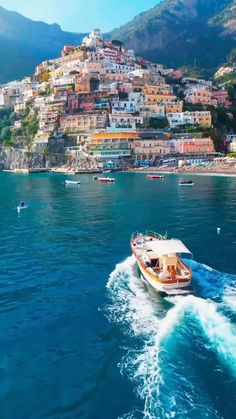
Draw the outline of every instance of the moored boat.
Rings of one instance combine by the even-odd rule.
[[[96,180],[100,181],[98,182],[107,183],[113,183],[115,182],[115,178],[107,177],[98,177]]]
[[[169,295],[189,294],[191,289],[190,287],[192,276],[192,270],[185,264],[181,258],[183,254],[192,256],[192,254],[180,240],[176,239],[167,240],[166,238],[154,232],[147,231],[144,233],[134,233],[131,238],[131,248],[136,260],[144,280],[157,291]]]
[[[165,177],[162,175],[147,175],[146,177],[149,179],[162,179]]]
[[[65,184],[68,185],[79,185],[82,183],[79,181],[65,180]]]
[[[194,184],[195,183],[191,180],[181,180],[179,183],[180,186],[193,186]]]

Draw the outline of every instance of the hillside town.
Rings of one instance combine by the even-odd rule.
[[[130,167],[161,166],[177,161],[187,165],[208,165],[217,160],[222,161],[223,157],[219,152],[236,153],[236,134],[234,130],[234,117],[230,112],[233,100],[225,86],[213,81],[205,80],[194,77],[186,77],[181,69],[166,69],[162,64],[154,64],[136,56],[133,50],[125,50],[119,40],[104,40],[100,30],[96,29],[85,38],[80,46],[65,46],[60,57],[43,62],[37,67],[33,76],[5,84],[0,86],[0,135],[3,148],[21,153],[31,166],[49,167],[57,166],[70,171],[94,171],[98,169],[126,169]],[[221,130],[222,111],[228,122],[225,131]],[[17,168],[17,162],[10,167]],[[33,156],[40,156],[36,161]]]

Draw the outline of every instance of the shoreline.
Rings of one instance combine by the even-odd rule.
[[[142,170],[129,170],[130,173],[154,174],[166,174],[184,176],[211,176],[232,177],[236,177],[236,170],[228,170],[228,168],[223,168],[216,170],[213,171],[205,169],[201,170],[193,170],[189,169],[189,170],[176,169],[168,170],[167,168],[164,170],[154,167],[153,168],[149,168],[147,169],[143,168]]]
[[[128,173],[132,173],[149,174],[159,174],[185,176],[191,176],[189,175],[196,176],[211,176],[230,177],[236,177],[236,173],[232,173],[214,172],[202,172],[204,173],[196,172],[182,172],[164,171],[128,171]]]
[[[205,171],[184,171],[178,170],[180,171],[166,170],[158,170],[157,168],[149,169],[137,170],[115,171],[111,173],[124,173],[145,174],[147,175],[152,174],[156,174],[184,176],[209,176],[230,177],[236,177],[236,172],[227,172],[221,171],[217,172]],[[10,169],[2,170],[1,173],[25,174],[42,174],[47,173],[68,175],[71,176],[85,174],[98,174],[103,172],[98,170],[88,171],[79,171],[67,170],[64,168],[54,168],[46,169],[38,168],[32,169],[34,168],[28,169],[23,168],[21,169]]]

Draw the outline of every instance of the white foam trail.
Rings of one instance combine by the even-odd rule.
[[[135,262],[135,258],[131,256],[121,263],[117,265],[115,269],[111,274],[108,281],[107,286],[113,301],[112,305],[108,307],[109,317],[112,320],[128,326],[130,332],[137,336],[145,334],[155,333],[156,327],[158,326],[159,320],[155,315],[155,308],[149,296],[141,279],[136,277],[134,273]]]
[[[200,324],[205,334],[212,346],[212,349],[216,351],[221,359],[231,368],[232,372],[236,375],[236,332],[235,328],[227,318],[222,314],[217,311],[219,305],[211,301],[206,301],[200,298],[190,296],[189,299],[190,309],[199,321]]]
[[[236,311],[236,295],[229,295],[227,296],[228,295],[224,296],[223,301],[227,307],[228,306],[232,311]]]
[[[128,374],[129,378],[137,383],[137,390],[139,394],[145,401],[144,418],[154,418],[151,412],[157,408],[153,409],[149,406],[152,402],[153,398],[158,405],[158,409],[162,410],[162,406],[159,403],[160,384],[163,383],[160,366],[159,357],[162,342],[172,331],[176,323],[180,321],[181,315],[184,313],[183,308],[185,297],[180,297],[179,301],[175,300],[176,306],[172,308],[166,313],[162,306],[158,306],[158,294],[155,294],[156,304],[152,302],[151,298],[141,280],[135,276],[134,271],[135,261],[134,257],[129,257],[123,262],[117,265],[115,269],[110,275],[107,287],[110,292],[113,304],[108,307],[109,318],[114,321],[127,325],[129,332],[136,336],[145,336],[145,345],[138,351],[129,351],[120,364],[121,373]],[[157,318],[157,313],[162,317]],[[162,298],[160,303],[164,304]]]
[[[144,419],[155,419],[167,416],[160,400],[160,394],[161,386],[164,382],[161,370],[161,355],[165,349],[165,341],[174,330],[176,325],[182,321],[185,314],[198,321],[213,350],[217,353],[220,359],[236,374],[236,331],[228,319],[217,311],[218,307],[216,303],[193,296],[177,297],[168,300],[175,305],[166,313],[161,305],[164,301],[160,299],[158,307],[158,295],[156,295],[156,303],[152,301],[149,294],[140,279],[135,276],[134,271],[135,259],[130,257],[116,267],[110,276],[107,286],[113,302],[108,308],[108,314],[110,319],[128,326],[128,331],[137,336],[145,336],[144,346],[139,350],[135,349],[129,351],[120,364],[121,373],[126,373],[136,384],[138,393],[145,400]],[[175,414],[173,402],[169,413],[172,418]],[[186,337],[191,339],[191,335]]]

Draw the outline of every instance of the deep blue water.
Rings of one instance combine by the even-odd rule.
[[[235,287],[236,233],[236,178],[194,176],[195,187],[190,188],[178,187],[178,176],[170,175],[163,180],[148,181],[143,174],[116,174],[117,182],[113,185],[99,184],[89,175],[80,176],[82,183],[80,187],[65,187],[65,176],[45,174],[25,176],[0,173],[1,194],[0,207],[1,230],[0,251],[0,325],[1,333],[0,356],[0,419],[50,418],[55,419],[177,418],[210,419],[217,418],[232,419],[236,417],[236,297]],[[193,273],[194,296],[163,299],[145,286],[138,277],[129,246],[129,241],[132,231],[150,229],[179,238],[194,252]],[[16,208],[21,198],[30,205],[18,215]],[[221,234],[217,235],[216,228],[221,226]]]

